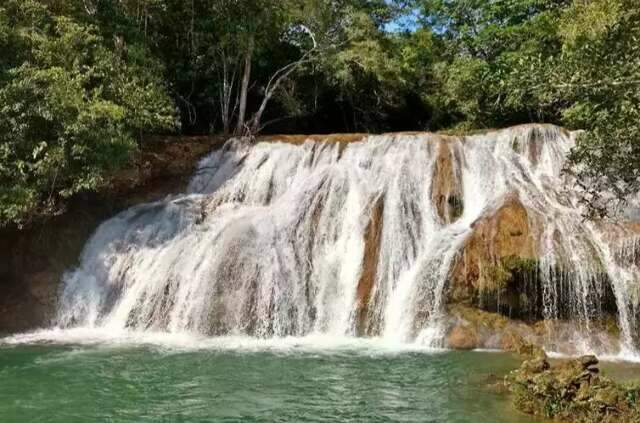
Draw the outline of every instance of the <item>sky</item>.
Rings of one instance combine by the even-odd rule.
[[[416,8],[411,13],[400,17],[394,21],[390,22],[385,27],[385,31],[391,32],[414,31],[418,26],[419,12]]]
[[[387,24],[385,27],[385,31],[391,32],[414,31],[418,26],[418,20],[419,14],[417,10],[412,13],[408,15],[403,16],[396,20]]]

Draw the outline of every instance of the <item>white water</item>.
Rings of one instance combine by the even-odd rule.
[[[214,153],[201,162],[186,194],[129,209],[101,225],[83,251],[80,266],[66,275],[56,325],[77,333],[136,333],[196,336],[253,336],[261,339],[308,336],[312,339],[347,339],[357,336],[358,287],[365,248],[365,232],[377,200],[383,200],[382,227],[377,269],[366,319],[370,328],[385,345],[410,343],[432,347],[445,346],[447,280],[456,256],[473,230],[472,222],[498,208],[507,197],[516,195],[528,210],[532,226],[538,229],[541,283],[547,319],[559,318],[565,309],[579,324],[579,351],[597,350],[589,341],[592,320],[601,316],[607,278],[611,280],[619,315],[622,350],[628,357],[636,354],[637,287],[640,280],[635,251],[638,245],[622,227],[612,243],[608,230],[583,221],[572,187],[561,175],[565,156],[574,143],[573,135],[551,126],[525,126],[447,141],[431,134],[370,136],[363,142],[351,143],[341,151],[340,145],[308,141],[301,147],[283,143],[261,143],[251,148],[237,144]],[[462,215],[452,222],[441,218],[430,197],[438,148],[450,148],[464,206]]]

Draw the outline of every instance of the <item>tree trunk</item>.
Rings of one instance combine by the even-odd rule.
[[[222,64],[222,71],[221,78],[223,82],[222,86],[220,89],[220,106],[221,118],[223,126],[224,135],[229,135],[231,128],[231,121],[236,104],[232,107],[232,99],[234,91],[237,65],[236,58],[232,58],[223,51],[220,52],[220,57]]]
[[[245,55],[244,72],[241,87],[239,110],[239,112],[236,129],[236,135],[243,135],[244,131],[245,120],[248,90],[250,81],[251,73],[252,58],[254,46],[254,39],[252,34],[251,36]]]
[[[261,122],[262,116],[270,100],[284,80],[301,65],[309,61],[309,57],[315,49],[315,48],[306,53],[300,60],[291,63],[281,68],[274,73],[266,87],[264,96],[260,106],[254,115],[250,122],[249,129],[254,133],[260,132],[261,127]]]
[[[267,105],[273,94],[275,90],[267,92],[264,97],[262,102],[258,110],[255,114],[251,120],[250,125],[250,130],[254,133],[260,132],[260,127],[262,116],[265,110]]]

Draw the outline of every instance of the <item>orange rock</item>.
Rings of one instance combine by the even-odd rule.
[[[370,220],[365,231],[364,243],[365,242],[362,270],[357,287],[357,330],[359,335],[372,335],[373,329],[368,319],[368,314],[372,291],[375,283],[379,257],[381,233],[382,233],[384,203],[381,196],[375,203],[371,215]]]
[[[455,302],[471,300],[477,292],[489,287],[495,286],[498,277],[495,273],[500,267],[504,259],[514,258],[519,259],[537,259],[536,237],[535,232],[531,226],[528,212],[517,197],[513,196],[506,199],[503,205],[494,212],[489,213],[474,223],[474,229],[472,234],[467,240],[451,274],[450,299]]]
[[[478,336],[475,330],[470,326],[464,326],[460,325],[454,327],[450,332],[447,337],[447,345],[449,348],[465,350],[473,349],[478,347]]]
[[[454,165],[455,158],[452,149],[451,143],[441,140],[438,145],[438,154],[435,163],[431,189],[431,195],[432,201],[435,206],[440,217],[445,223],[450,223],[456,220],[462,213],[462,194],[461,175],[459,167]]]

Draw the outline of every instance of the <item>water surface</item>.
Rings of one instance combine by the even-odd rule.
[[[186,348],[172,346],[112,344],[5,344],[0,347],[0,422],[263,422],[322,422],[326,421],[357,422],[361,421],[514,423],[534,421],[514,411],[506,398],[487,386],[518,364],[510,355],[488,352],[441,352],[377,350],[360,346],[352,348],[310,348],[291,343],[285,348],[227,346],[223,348]]]

